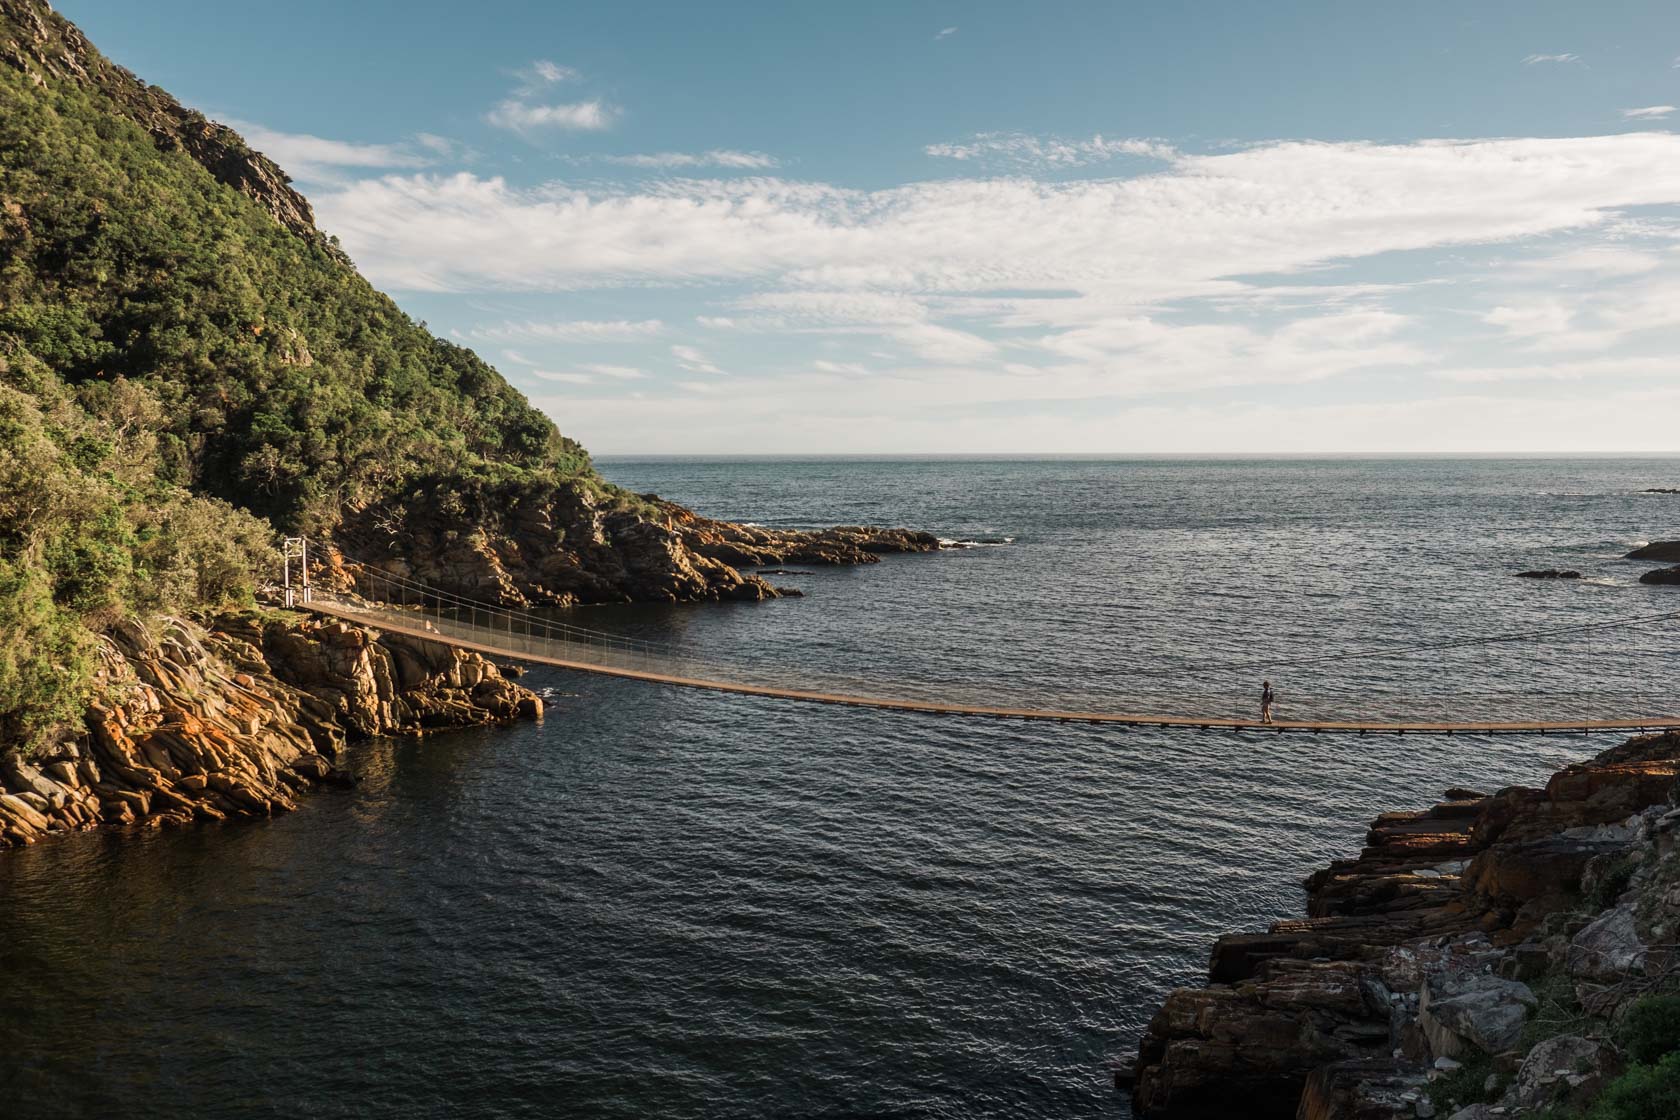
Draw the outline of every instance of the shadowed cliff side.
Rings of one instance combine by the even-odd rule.
[[[1450,789],[1447,801],[1421,812],[1390,812],[1375,819],[1360,857],[1336,862],[1306,879],[1308,918],[1276,922],[1267,933],[1227,934],[1213,946],[1207,987],[1175,990],[1167,997],[1141,1042],[1133,1090],[1134,1113],[1144,1120],[1205,1120],[1232,1115],[1230,1101],[1245,1101],[1244,1116],[1336,1120],[1407,1120],[1438,1115],[1463,1120],[1580,1114],[1632,1061],[1620,1026],[1642,999],[1680,994],[1680,888],[1679,734],[1640,737],[1554,774],[1543,789],[1512,787],[1490,795]],[[1680,1052],[1680,1022],[1674,1023],[1672,1048]],[[1667,1091],[1680,1092],[1678,1067]]]

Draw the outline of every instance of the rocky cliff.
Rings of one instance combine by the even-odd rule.
[[[743,568],[788,563],[824,565],[874,563],[885,553],[937,552],[941,542],[932,534],[899,529],[840,527],[816,531],[770,530],[709,519],[651,494],[628,500],[594,486],[504,486],[484,501],[467,508],[420,490],[400,502],[354,512],[336,534],[345,556],[385,572],[473,598],[511,606],[767,599],[789,594]]]
[[[84,730],[27,760],[15,752],[0,753],[0,847],[29,843],[50,833],[122,825],[152,825],[267,815],[292,809],[300,792],[321,781],[344,780],[339,764],[347,740],[542,717],[542,700],[479,655],[300,616],[251,612],[221,617],[208,629],[183,620],[165,618],[149,629],[132,624],[116,627],[101,643],[96,689]]]
[[[1608,1086],[1631,1058],[1620,1026],[1640,1001],[1680,987],[1676,932],[1680,925],[1680,810],[1675,807],[1680,735],[1641,737],[1555,774],[1543,789],[1509,788],[1488,796],[1458,789],[1428,811],[1385,813],[1373,822],[1362,854],[1320,870],[1306,880],[1308,918],[1277,923],[1266,933],[1226,935],[1212,949],[1208,986],[1171,992],[1147,1028],[1132,1081],[1135,1114],[1145,1120],[1199,1120],[1232,1116],[1231,1100],[1244,1100],[1243,1117],[1381,1120],[1452,1114],[1458,1120],[1574,1114]],[[1669,1029],[1680,1052],[1679,1020]]]
[[[161,151],[182,150],[218,180],[256,202],[289,231],[310,239],[325,240],[315,226],[312,209],[306,199],[290,186],[291,180],[272,160],[250,149],[236,132],[185,107],[163,90],[151,86],[95,51],[81,30],[35,0],[7,0],[1,5],[0,62],[15,67],[43,90],[52,79],[108,92],[122,113],[147,131]]]

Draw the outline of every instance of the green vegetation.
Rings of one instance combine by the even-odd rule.
[[[1503,1089],[1502,1083],[1491,1094],[1486,1088],[1487,1079],[1494,1071],[1492,1057],[1479,1052],[1463,1055],[1461,1067],[1430,1082],[1427,1090],[1430,1100],[1437,1112],[1443,1115],[1458,1108],[1496,1098]]]
[[[1643,1064],[1655,1063],[1680,1049],[1680,994],[1648,995],[1630,1006],[1618,1029],[1618,1040],[1631,1061]]]
[[[183,145],[182,136],[211,136],[204,121],[90,53],[79,60],[90,79],[0,60],[0,633],[0,747],[32,748],[79,718],[94,663],[94,635],[120,618],[205,610],[250,600],[255,573],[273,570],[276,531],[329,535],[348,513],[379,505],[400,510],[409,495],[468,510],[491,504],[498,494],[573,483],[602,487],[583,452],[474,353],[433,336],[367,283],[327,239],[286,229],[258,202],[215,178]],[[0,2],[0,41],[30,42],[33,14],[59,35],[44,3]],[[231,134],[216,134],[209,162],[242,164],[250,155]],[[58,60],[68,48],[59,40],[41,48]]]
[[[1653,1065],[1634,1065],[1607,1087],[1587,1114],[1589,1120],[1672,1120],[1680,1115],[1680,1053],[1671,1053]]]
[[[1639,862],[1629,857],[1622,857],[1607,868],[1595,884],[1589,901],[1595,909],[1602,910],[1612,908],[1620,896],[1627,890],[1633,876],[1639,868]]]
[[[1546,1039],[1569,1034],[1593,1034],[1599,1025],[1580,1005],[1573,982],[1566,972],[1559,970],[1528,981],[1539,1005],[1525,1024],[1518,1047],[1525,1052]]]

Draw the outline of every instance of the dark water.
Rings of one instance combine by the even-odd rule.
[[[22,1116],[1124,1117],[1107,1079],[1165,988],[1197,979],[1215,933],[1298,912],[1300,875],[1357,845],[1373,812],[1429,802],[1445,785],[1529,781],[1612,740],[1268,737],[986,723],[776,703],[535,671],[527,682],[557,691],[544,725],[361,747],[356,790],[320,793],[287,819],[128,837],[84,835],[0,857],[0,1114]],[[1264,668],[1301,655],[1680,610],[1680,590],[1641,586],[1621,553],[1644,539],[1680,536],[1680,499],[1636,493],[1680,478],[1680,461],[607,462],[608,477],[728,516],[777,526],[856,521],[926,526],[954,539],[1014,537],[1014,543],[777,579],[808,596],[766,604],[592,612],[587,618],[790,679],[852,680],[879,692],[1248,711],[1260,672],[1271,672],[1287,711],[1575,715],[1674,706],[1675,625],[1374,660]],[[1531,566],[1581,568],[1591,581],[1538,584],[1509,574]]]

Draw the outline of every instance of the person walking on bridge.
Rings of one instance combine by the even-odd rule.
[[[1261,722],[1265,724],[1273,723],[1272,711],[1274,699],[1274,695],[1269,680],[1264,680],[1260,701],[1261,713]]]

